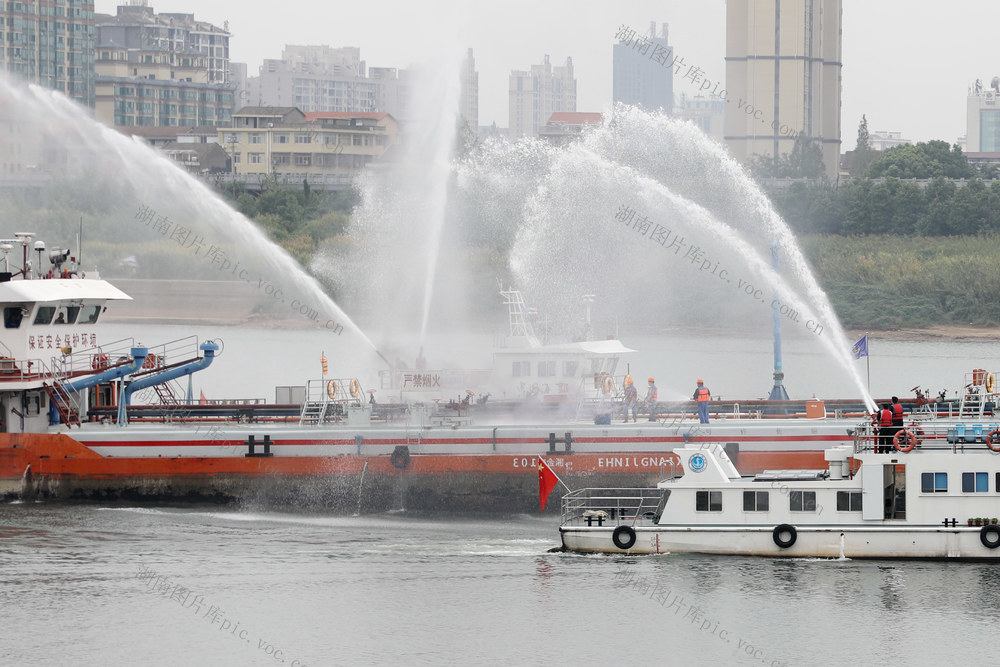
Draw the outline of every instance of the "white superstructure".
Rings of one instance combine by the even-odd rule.
[[[932,558],[991,559],[1000,557],[1000,429],[959,435],[955,428],[929,423],[908,426],[891,453],[876,453],[876,436],[870,428],[860,427],[853,446],[837,446],[826,451],[827,470],[766,471],[753,477],[741,477],[720,444],[693,444],[675,449],[685,474],[661,482],[655,489],[583,489],[567,495],[563,501],[562,543],[570,551],[652,553],[689,552],[742,555],[871,558]]]

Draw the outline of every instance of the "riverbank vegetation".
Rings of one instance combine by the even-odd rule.
[[[888,330],[898,328],[921,328],[944,325],[969,326],[1000,326],[1000,270],[1000,235],[957,236],[881,235],[853,236],[807,235],[798,237],[804,253],[811,263],[818,280],[828,295],[843,325],[848,328],[866,328]]]

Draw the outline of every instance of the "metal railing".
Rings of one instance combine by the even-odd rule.
[[[878,451],[889,444],[889,453],[905,453],[913,450],[961,452],[991,450],[1000,453],[1000,419],[994,422],[978,421],[968,423],[951,421],[941,422],[930,419],[906,421],[903,427],[880,427],[867,422],[855,429],[854,438],[854,453]],[[891,428],[891,432],[885,433],[884,428]],[[885,442],[880,442],[880,438],[885,438]]]
[[[52,358],[53,374],[58,374],[65,377],[72,377],[100,372],[114,366],[132,362],[131,349],[135,346],[134,339],[126,338],[95,347],[83,349],[70,354]]]
[[[591,526],[597,525],[641,522],[651,524],[658,520],[670,490],[655,488],[586,488],[570,492],[562,498],[562,524],[586,525]]]

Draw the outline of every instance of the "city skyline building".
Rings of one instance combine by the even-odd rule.
[[[479,114],[479,77],[472,48],[468,48],[466,57],[461,63],[459,113],[464,120],[470,132],[474,134],[478,132]]]
[[[902,132],[894,131],[890,131],[876,130],[869,133],[869,143],[872,150],[878,151],[882,152],[891,148],[903,145],[909,145],[914,143],[910,140],[902,137]]]
[[[513,70],[509,78],[509,138],[516,139],[522,136],[536,136],[554,112],[576,112],[577,85],[571,57],[567,57],[564,65],[553,67],[550,62],[550,57],[546,54],[541,64],[531,66],[529,71]]]
[[[649,49],[657,47],[665,51],[665,62],[671,62],[673,50],[668,44],[668,24],[663,22],[661,36],[656,37],[656,22],[650,22],[650,33],[639,45],[616,42],[613,47],[613,102],[641,106],[650,111],[660,110],[671,115],[674,110],[673,81],[673,67],[663,67],[663,61],[657,61],[650,58]]]
[[[0,68],[25,81],[60,91],[81,104],[94,107],[94,64],[95,18],[93,0],[22,0],[18,2],[0,2]]]
[[[327,45],[285,45],[280,59],[265,59],[258,75],[247,78],[247,103],[258,106],[295,107],[305,112],[389,113],[398,120],[407,119],[407,110],[412,92],[411,78],[408,71],[392,67],[369,67],[361,58],[360,47],[331,47]]]
[[[219,143],[232,157],[232,169],[235,174],[263,176],[271,174],[299,179],[307,176],[312,182],[346,185],[399,141],[399,126],[389,113],[381,112],[304,112],[294,107],[267,107],[247,106],[234,113],[231,127],[218,129]]]
[[[157,14],[146,0],[133,0],[129,5],[120,5],[116,16],[101,14],[96,15],[95,114],[99,121],[118,126],[157,126],[174,127],[229,124],[235,105],[235,87],[229,83],[229,26],[219,27],[195,19],[193,14],[167,13]]]
[[[691,98],[682,93],[676,114],[678,117],[689,120],[695,124],[707,135],[721,144],[725,144],[725,137],[724,126],[726,110],[726,101],[716,96],[697,95]]]
[[[776,158],[792,152],[796,138],[802,136],[820,146],[826,176],[834,179],[838,176],[841,139],[841,86],[842,0],[728,0],[726,7],[726,79],[727,99],[725,125],[726,144],[737,160],[746,161],[755,155]]]
[[[974,85],[970,87],[967,99],[967,117],[966,152],[973,153],[987,153],[1000,152],[1000,77],[994,76],[988,88],[984,88],[981,79],[977,79]]]

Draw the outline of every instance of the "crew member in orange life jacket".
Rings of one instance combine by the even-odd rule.
[[[894,447],[893,440],[896,430],[893,426],[893,411],[889,404],[883,404],[882,409],[877,413],[878,423],[878,441],[879,445],[876,449],[876,453],[890,453]]]
[[[899,427],[895,430],[897,431],[904,426],[903,417],[903,407],[899,402],[899,398],[893,395],[891,408],[893,411],[893,416],[892,425],[895,427]]]
[[[657,402],[658,394],[656,385],[653,377],[648,377],[648,387],[646,399],[646,404],[649,414],[648,421],[652,422],[656,421]]]
[[[700,423],[706,424],[709,423],[709,414],[708,410],[710,398],[710,390],[704,386],[703,380],[699,378],[697,381],[697,387],[692,398],[697,401],[699,419]]]

